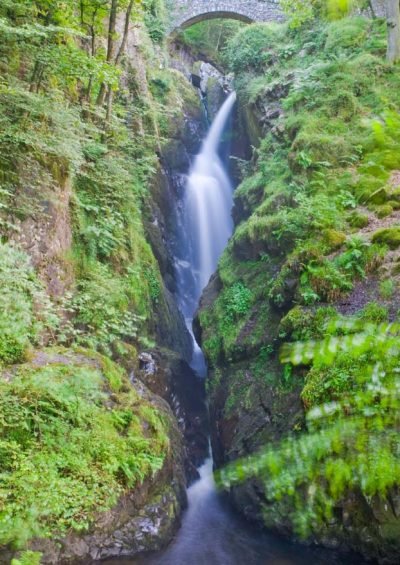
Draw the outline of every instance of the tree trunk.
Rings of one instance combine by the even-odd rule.
[[[368,0],[368,5],[373,19],[376,19],[377,16],[376,15],[375,9],[372,0]]]
[[[113,96],[114,93],[113,92],[111,88],[109,87],[107,95],[107,103],[106,118],[106,122],[107,126],[110,124],[112,112]]]
[[[108,62],[112,61],[114,53],[115,39],[115,34],[116,22],[118,6],[118,0],[112,0],[111,3],[108,32],[107,51],[106,60]],[[103,82],[100,87],[99,93],[96,102],[98,106],[103,106],[106,93],[106,86]]]
[[[115,65],[118,65],[121,57],[123,54],[125,50],[128,36],[130,19],[133,6],[135,0],[131,0],[128,6],[125,16],[124,29],[122,41],[116,57],[115,60]]]
[[[400,60],[400,4],[399,0],[386,0],[387,20],[388,39],[387,40],[387,58],[388,62],[393,63]]]
[[[29,91],[31,92],[35,92],[36,87],[36,83],[37,77],[39,73],[40,65],[37,60],[35,62],[30,83]]]

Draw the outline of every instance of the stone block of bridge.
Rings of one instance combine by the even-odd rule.
[[[200,21],[214,18],[227,17],[248,22],[264,22],[273,21],[280,22],[284,20],[284,16],[279,5],[279,0],[177,0],[173,1],[168,2],[170,24],[169,29],[169,33],[182,29]]]

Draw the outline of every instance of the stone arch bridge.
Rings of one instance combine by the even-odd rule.
[[[279,5],[279,0],[169,0],[167,4],[169,11],[169,33],[182,29],[201,21],[214,18],[228,18],[235,19],[250,23],[251,22],[283,21],[284,17]]]

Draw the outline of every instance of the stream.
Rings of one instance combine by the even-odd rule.
[[[188,488],[188,507],[182,518],[182,525],[175,538],[165,550],[142,558],[109,560],[106,564],[155,565],[360,565],[364,561],[358,556],[353,558],[328,550],[308,548],[290,542],[274,534],[262,532],[242,519],[216,489],[213,477],[212,453],[199,469],[200,478]],[[206,376],[204,355],[193,337],[192,322],[203,290],[217,266],[218,260],[233,231],[231,212],[233,201],[233,187],[223,161],[218,152],[221,140],[226,129],[236,100],[236,95],[233,91],[225,100],[213,122],[189,173],[182,207],[179,214],[178,229],[179,248],[176,260],[178,295],[178,303],[194,342],[192,366],[202,378]]]

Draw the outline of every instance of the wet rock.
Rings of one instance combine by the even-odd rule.
[[[156,364],[152,356],[148,353],[141,353],[139,356],[139,360],[140,364],[139,367],[141,371],[143,371],[146,376],[154,375],[157,369],[156,368]]]
[[[207,110],[207,116],[210,123],[213,120],[226,97],[227,94],[232,91],[232,87],[233,75],[225,75],[209,62],[199,61],[193,65],[193,71],[198,78],[200,92],[204,98]]]
[[[187,362],[174,353],[164,349],[159,348],[143,353],[139,356],[140,366],[137,376],[151,391],[166,400],[171,407],[176,419],[185,444],[185,468],[187,477],[190,482],[198,477],[197,467],[203,462],[208,453],[208,423],[207,410],[205,402],[205,384],[190,367]]]

